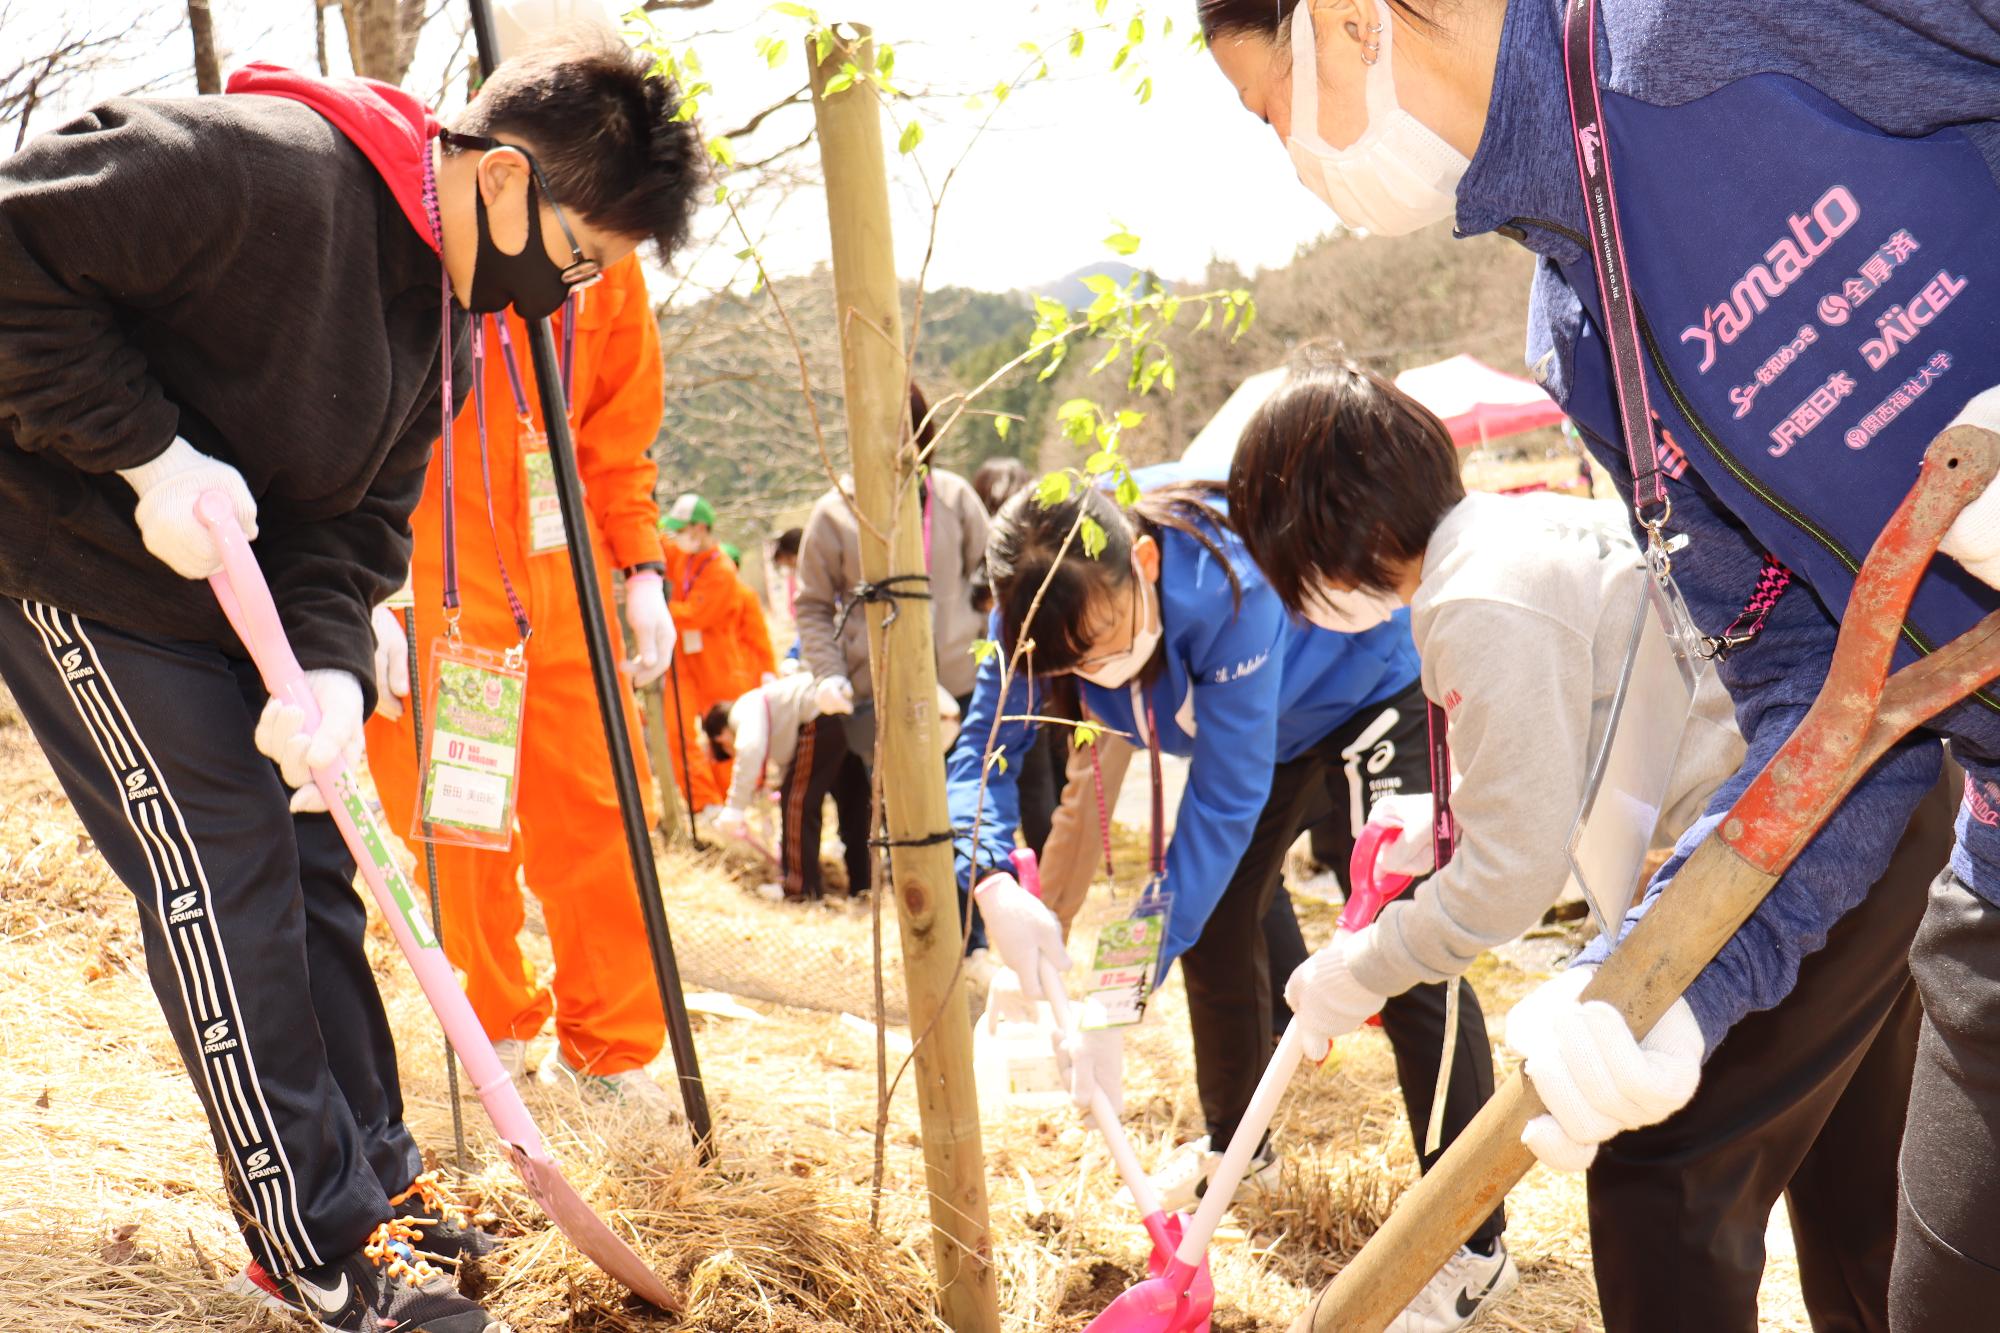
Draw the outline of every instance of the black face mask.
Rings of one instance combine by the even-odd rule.
[[[563,279],[564,268],[550,260],[543,244],[537,181],[530,175],[527,194],[528,226],[526,243],[518,254],[508,254],[497,247],[490,234],[486,202],[475,181],[477,244],[468,310],[476,314],[500,312],[510,305],[530,323],[550,317],[562,306],[570,291]]]

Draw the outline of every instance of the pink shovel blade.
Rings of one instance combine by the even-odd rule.
[[[1212,1287],[1205,1302],[1199,1299],[1192,1284],[1193,1270],[1179,1260],[1173,1260],[1162,1275],[1144,1280],[1125,1291],[1086,1327],[1086,1333],[1198,1333],[1208,1327],[1213,1298]]]
[[[1149,1276],[1156,1278],[1164,1276],[1184,1235],[1187,1217],[1181,1213],[1160,1217],[1157,1230],[1154,1218],[1145,1219],[1148,1231],[1154,1237],[1155,1247],[1148,1261]],[[1199,1322],[1184,1322],[1174,1326],[1192,1333],[1207,1333],[1214,1300],[1214,1287],[1206,1251],[1188,1288],[1188,1304],[1191,1310],[1199,1313]]]
[[[682,1308],[659,1276],[589,1206],[562,1175],[465,996],[408,881],[388,850],[388,839],[342,759],[313,775],[376,903],[423,989],[530,1195],[585,1256],[640,1297],[667,1311]],[[284,698],[301,708],[308,728],[319,725],[318,709],[284,632],[267,583],[225,497],[212,491],[201,498],[198,509],[222,556],[223,570],[210,580],[214,593],[273,696]]]
[[[658,1276],[622,1238],[618,1236],[574,1189],[545,1150],[533,1155],[516,1144],[507,1143],[507,1155],[537,1203],[565,1235],[595,1265],[645,1301],[663,1310],[676,1311],[681,1305]]]

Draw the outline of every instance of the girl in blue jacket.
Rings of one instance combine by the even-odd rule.
[[[1225,1149],[1272,1051],[1272,962],[1260,924],[1282,885],[1283,857],[1313,813],[1313,794],[1325,783],[1357,833],[1379,797],[1430,788],[1426,714],[1406,612],[1383,609],[1337,634],[1289,616],[1227,524],[1216,490],[1170,486],[1146,492],[1128,512],[1102,490],[1080,486],[1063,502],[1044,506],[1030,489],[997,513],[987,556],[1000,652],[983,662],[948,782],[961,883],[975,891],[990,939],[1031,999],[1039,994],[1039,954],[1068,967],[1054,915],[1013,881],[1009,869],[1017,825],[1016,771],[1035,739],[1042,692],[1055,678],[1070,677],[1092,722],[1158,751],[1191,758],[1187,786],[1159,872],[1171,905],[1157,979],[1178,958],[1186,984],[1208,1155]],[[1383,1008],[1413,1126],[1427,1125],[1444,1029],[1445,988],[1416,986]],[[1488,1098],[1493,1076],[1483,1017],[1466,986],[1443,1126],[1447,1143]],[[1116,1095],[1116,1051],[1097,1046],[1076,1074]],[[1474,1240],[1485,1263],[1508,1272],[1498,1211]],[[1076,544],[1057,558],[1082,514],[1097,522],[1106,540],[1095,559]],[[1028,662],[1001,704],[1001,665],[1024,637],[1033,643]],[[983,762],[989,735],[1004,762]]]
[[[1986,426],[2000,419],[2000,178],[2000,28],[1991,6],[1959,0],[1669,4],[1654,0],[1200,0],[1198,11],[1216,59],[1246,107],[1279,133],[1302,180],[1353,229],[1394,234],[1450,218],[1462,236],[1497,230],[1537,253],[1528,359],[1634,504],[1646,539],[1677,544],[1671,566],[1697,629],[1732,649],[1720,666],[1748,747],[1744,772],[1717,793],[1728,802],[1793,731],[1821,684],[1858,562],[1914,479],[1923,447],[1962,413]],[[1991,1151],[2000,1104],[2000,691],[1991,690],[1934,721],[1969,773],[1956,848],[1910,957],[1926,1012],[1902,1161],[1902,1224],[1891,1281],[1892,1324],[1908,1329],[1987,1326],[2000,1292],[2000,1155]],[[1795,984],[1800,963],[1877,880],[1911,811],[1940,771],[1936,736],[1912,738],[1878,764],[1682,1000],[1710,1050],[1745,1013],[1774,1006]],[[1508,1028],[1553,1116],[1529,1133],[1544,1159],[1577,1165],[1605,1138],[1641,1124],[1650,1084],[1692,1089],[1694,1072],[1615,1026],[1583,1021],[1572,974]],[[2000,493],[1989,489],[1955,524],[1911,608],[1903,660],[1951,639],[2000,602]],[[1760,582],[1795,582],[1753,635],[1744,612]],[[1719,810],[1688,831],[1683,853],[1715,826]],[[1670,882],[1684,858],[1676,855],[1651,887]]]

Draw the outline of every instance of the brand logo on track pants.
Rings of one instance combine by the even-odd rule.
[[[231,1034],[231,1025],[226,1019],[208,1025],[202,1032],[203,1052],[210,1055],[220,1054],[238,1048],[239,1042]]]
[[[269,1149],[259,1148],[244,1160],[248,1180],[254,1181],[279,1174],[281,1169],[278,1165],[272,1162]]]
[[[60,663],[65,679],[72,682],[89,678],[95,674],[94,669],[84,663],[84,656],[81,649],[73,648],[61,653]]]

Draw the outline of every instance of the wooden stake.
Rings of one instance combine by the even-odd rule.
[[[924,1034],[915,1051],[915,1071],[943,1318],[957,1333],[996,1333],[1000,1326],[968,1014],[960,964],[962,934],[946,795],[931,603],[911,596],[865,604],[878,725],[887,834],[894,846],[892,892],[898,910],[912,1032]],[[914,445],[910,438],[904,339],[891,233],[883,135],[876,91],[860,81],[827,97],[825,87],[846,65],[872,72],[875,54],[868,27],[839,24],[825,61],[807,41],[828,208],[850,448],[860,522],[863,578],[911,594],[927,592]]]

